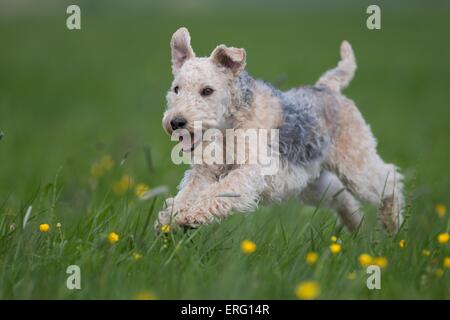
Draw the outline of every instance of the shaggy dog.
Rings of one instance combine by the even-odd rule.
[[[235,211],[244,212],[253,211],[260,202],[279,201],[292,196],[298,197],[307,204],[326,206],[335,211],[348,229],[356,230],[361,222],[360,200],[379,207],[379,219],[388,232],[396,232],[402,222],[402,211],[404,206],[402,177],[395,165],[384,162],[376,151],[376,140],[353,101],[342,95],[341,90],[346,87],[353,78],[357,66],[350,43],[343,41],[340,50],[341,59],[336,67],[323,74],[315,85],[295,88],[284,92],[263,81],[255,80],[245,71],[246,53],[244,49],[218,45],[208,57],[196,57],[190,43],[190,36],[187,28],[180,28],[173,35],[171,44],[173,83],[167,94],[167,109],[163,118],[163,128],[170,134],[182,130],[187,133],[178,135],[184,153],[189,154],[207,143],[194,135],[194,122],[202,122],[202,133],[211,128],[221,132],[231,129],[235,130],[237,136],[244,134],[246,129],[276,129],[278,133],[278,143],[266,143],[270,150],[275,148],[280,161],[276,174],[263,174],[261,165],[246,161],[239,163],[194,163],[186,172],[176,196],[165,201],[165,208],[159,214],[156,224],[157,228],[167,224],[195,227],[224,218]],[[231,152],[225,142],[221,145],[225,158]]]

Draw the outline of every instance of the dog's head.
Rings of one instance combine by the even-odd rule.
[[[224,129],[229,127],[228,121],[236,90],[236,78],[245,67],[246,53],[244,49],[228,47],[220,45],[215,48],[209,57],[196,57],[190,43],[190,36],[187,28],[180,28],[173,35],[170,43],[172,59],[172,71],[174,78],[171,86],[167,94],[167,108],[163,118],[163,127],[169,134],[178,129],[186,129],[190,134],[190,140],[180,136],[180,140],[184,151],[192,149],[196,142],[193,137],[194,127],[194,122],[201,121],[203,130],[211,128]]]

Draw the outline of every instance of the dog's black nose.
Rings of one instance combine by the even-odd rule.
[[[185,119],[181,117],[174,117],[170,122],[171,128],[174,130],[184,128],[187,123],[186,119]]]

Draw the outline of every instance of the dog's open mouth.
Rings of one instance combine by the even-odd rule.
[[[180,135],[179,137],[179,141],[184,152],[189,152],[194,150],[201,140],[201,137],[199,138],[194,135],[194,133],[188,132],[185,133]]]

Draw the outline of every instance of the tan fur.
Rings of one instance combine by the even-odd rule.
[[[239,128],[261,128],[266,129],[279,128],[282,124],[281,107],[278,101],[267,88],[257,84],[255,90],[255,98],[252,104],[251,112],[247,113],[239,112],[238,110],[234,111],[236,122],[234,127]]]
[[[397,209],[390,211],[392,218],[387,218],[388,209],[381,210],[380,217],[383,221],[384,225],[389,226],[389,230],[397,230],[402,221],[400,214],[400,209],[404,204],[402,192],[402,177],[398,170],[394,165],[384,163],[376,151],[376,141],[372,134],[370,129],[355,106],[353,102],[346,98],[341,98],[339,106],[335,109],[339,110],[336,124],[337,128],[335,137],[331,146],[325,165],[337,175],[351,192],[362,201],[386,208]]]

